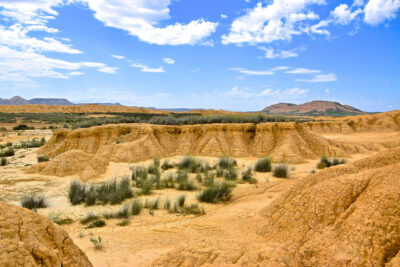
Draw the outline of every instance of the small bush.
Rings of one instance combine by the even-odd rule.
[[[202,177],[201,173],[197,173],[196,176],[196,180],[198,183],[202,183],[203,180]]]
[[[28,209],[33,210],[40,208],[45,208],[48,206],[47,202],[44,197],[40,196],[37,196],[33,194],[31,194],[23,197],[21,201],[21,206]]]
[[[153,201],[149,201],[151,200],[146,199],[144,207],[147,209],[153,210],[157,210],[159,206],[159,198],[158,198]]]
[[[214,182],[215,174],[213,173],[209,173],[205,175],[204,180],[204,186],[210,186],[214,184]]]
[[[317,169],[323,169],[338,165],[347,163],[346,159],[339,159],[335,158],[332,160],[328,159],[326,156],[322,156],[320,160],[317,165]]]
[[[226,201],[230,199],[234,185],[226,182],[222,182],[222,183],[213,184],[213,185],[206,188],[200,193],[198,194],[197,198],[200,202],[215,203],[219,202],[220,201]]]
[[[152,192],[152,181],[148,180],[146,180],[142,182],[141,189],[141,193],[144,195],[150,195]]]
[[[224,169],[231,169],[237,166],[237,164],[236,160],[233,159],[228,157],[223,157],[221,158],[220,158],[217,165],[221,168]],[[218,174],[217,176],[219,177]]]
[[[167,161],[166,159],[161,166],[162,169],[165,170],[171,169],[175,166],[173,164],[169,163],[168,159]]]
[[[3,157],[2,157],[0,161],[0,166],[6,166],[7,164],[7,159]]]
[[[76,180],[71,182],[68,195],[69,197],[69,199],[72,205],[77,205],[85,201],[86,197],[86,186],[85,184],[80,182]]]
[[[10,149],[10,147],[6,149],[0,151],[0,157],[11,157],[15,155],[15,150],[11,147]]]
[[[288,166],[285,164],[280,164],[276,166],[273,171],[273,175],[274,177],[283,178],[287,178],[288,176]]]
[[[99,219],[99,216],[94,214],[90,212],[80,221],[81,224],[85,224],[84,225],[97,220]]]
[[[50,215],[49,218],[50,220],[59,225],[66,225],[74,223],[72,219],[68,217],[64,217],[60,214],[55,214],[57,215]]]
[[[17,131],[20,130],[31,130],[35,128],[33,127],[28,126],[25,124],[20,124],[18,125],[14,127],[13,126],[13,130]]]
[[[202,162],[193,157],[190,157],[186,156],[179,162],[178,167],[181,170],[186,170],[192,173],[196,173],[197,171],[201,171],[202,167]]]
[[[119,226],[124,227],[129,225],[130,223],[131,222],[127,219],[123,220],[120,222],[116,224]]]
[[[177,202],[177,203],[179,207],[183,207],[185,203],[186,197],[185,195],[182,195],[178,197]]]
[[[49,157],[45,155],[38,155],[37,158],[38,163],[45,162],[49,161]]]
[[[233,181],[237,180],[238,175],[236,170],[234,168],[230,168],[226,170],[225,169],[224,175],[224,179],[228,181]]]
[[[242,171],[242,179],[245,183],[246,182],[253,184],[258,182],[257,181],[253,176],[253,171],[251,167],[247,168],[246,170]]]
[[[186,215],[188,214],[192,214],[197,216],[204,215],[205,215],[205,213],[204,208],[198,206],[200,205],[196,204],[192,204],[189,206],[183,206],[182,209],[182,213]]]
[[[133,202],[132,200],[131,207],[131,214],[134,215],[139,215],[141,212],[143,206],[142,205],[141,201],[139,200],[134,200]]]
[[[167,198],[165,202],[164,203],[164,208],[168,210],[170,209],[171,205],[171,203],[169,199]]]
[[[256,172],[270,172],[272,168],[271,165],[271,159],[269,158],[264,158],[260,159],[256,162],[255,169]]]
[[[119,210],[117,212],[115,217],[118,218],[129,218],[128,206],[126,205],[124,206]]]
[[[137,167],[132,170],[132,174],[131,176],[132,180],[136,182],[136,187],[140,188],[140,181],[146,180],[148,177],[148,170],[146,168],[142,167]]]
[[[222,168],[218,167],[216,170],[216,177],[223,177],[224,173],[224,170]]]
[[[93,243],[95,250],[102,250],[104,245],[103,242],[102,238],[100,236],[96,239],[92,237],[90,239],[91,242]]]
[[[103,220],[101,219],[99,219],[94,221],[86,227],[87,229],[96,228],[100,228],[105,226],[106,224],[107,223]]]

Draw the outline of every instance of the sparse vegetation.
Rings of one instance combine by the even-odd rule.
[[[7,148],[0,151],[0,157],[11,157],[15,155],[15,151],[14,148],[10,147]]]
[[[28,126],[25,124],[18,124],[17,126],[13,127],[14,132],[15,131],[24,130],[31,130],[35,128],[33,127]]]
[[[28,209],[33,210],[35,210],[41,208],[45,208],[49,205],[43,196],[37,196],[34,194],[30,194],[24,196],[21,201],[21,206]]]
[[[49,217],[50,220],[59,225],[65,225],[72,224],[74,220],[61,214],[50,214]]]
[[[178,197],[177,202],[176,202],[179,207],[183,207],[184,205],[186,200],[186,196],[184,195],[182,195]]]
[[[347,163],[347,160],[345,159],[339,159],[335,158],[332,160],[331,160],[327,157],[326,156],[322,156],[320,160],[317,165],[317,169],[323,169],[338,165],[345,164]]]
[[[262,158],[257,161],[254,168],[256,172],[270,172],[272,168],[271,159],[269,158]]]
[[[81,224],[85,224],[84,225],[97,220],[99,219],[99,216],[94,214],[90,212],[80,221]]]
[[[224,179],[228,181],[233,181],[237,180],[238,176],[238,174],[234,167],[233,169],[232,167],[224,171]]]
[[[152,201],[151,201],[147,199],[146,200],[144,206],[147,209],[153,210],[157,210],[159,207],[159,198],[156,199]]]
[[[230,199],[232,192],[233,189],[235,185],[231,183],[223,182],[221,183],[216,183],[206,188],[200,193],[197,195],[197,199],[201,202],[214,203],[216,203],[220,201],[226,201]]]
[[[168,159],[167,161],[166,159],[161,166],[162,169],[165,170],[171,169],[175,166],[173,164],[169,163]]]
[[[280,164],[276,166],[275,167],[273,171],[273,175],[274,177],[283,178],[287,178],[289,173],[288,166],[285,164]]]
[[[0,166],[6,166],[7,164],[7,159],[4,157],[2,157],[0,161]]]
[[[96,239],[92,237],[90,238],[90,242],[91,241],[93,245],[95,250],[102,250],[104,245],[103,242],[102,238],[99,235],[97,239]]]
[[[95,228],[100,228],[105,226],[106,224],[106,222],[104,220],[100,219],[93,221],[92,223],[85,227],[88,229]]]
[[[128,206],[126,205],[124,206],[118,210],[115,217],[118,218],[129,218]]]
[[[142,205],[141,201],[139,200],[133,200],[131,204],[131,214],[134,215],[139,215],[141,212],[143,206]]]
[[[34,138],[35,139],[24,141],[18,144],[14,144],[12,147],[15,149],[20,149],[35,148],[43,146],[46,142],[44,137],[39,140]]]
[[[257,183],[257,181],[253,176],[253,169],[250,167],[246,168],[248,169],[242,171],[242,181],[247,182],[251,184],[253,184]]]
[[[125,219],[120,222],[116,224],[119,226],[124,227],[129,225],[130,223],[129,219]]]
[[[199,160],[193,157],[185,156],[178,164],[178,168],[181,170],[185,170],[191,173],[195,173],[202,170],[202,162]]]
[[[38,163],[45,162],[49,161],[49,157],[45,155],[38,155],[37,158]]]
[[[73,205],[77,205],[85,201],[86,195],[86,185],[77,180],[75,180],[71,182],[69,192],[68,194],[70,202]]]
[[[237,165],[237,161],[229,157],[223,157],[219,159],[217,166],[221,169],[231,169],[236,167]],[[221,176],[216,175],[219,177]]]

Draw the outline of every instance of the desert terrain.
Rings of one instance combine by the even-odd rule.
[[[70,125],[36,121],[25,124],[33,129],[15,129],[22,121],[1,123],[0,144],[4,146],[2,151],[15,146],[14,155],[6,157],[6,165],[0,167],[0,198],[2,207],[0,213],[0,262],[10,267],[17,263],[34,266],[54,266],[61,263],[65,266],[172,266],[398,266],[400,262],[400,210],[398,206],[400,199],[400,110],[385,113],[338,118],[325,117],[319,120],[251,123],[219,123],[184,125],[162,125],[142,123],[122,123],[72,129]],[[89,202],[89,192],[96,192],[105,183],[112,184],[113,178],[118,186],[128,180],[129,195],[118,200]],[[27,195],[44,198],[47,207],[30,210],[17,207]],[[204,190],[228,183],[226,195],[207,201]],[[72,205],[70,195],[73,182],[85,187],[85,198]],[[30,106],[7,107],[3,112],[33,112]],[[17,147],[20,143],[44,138],[45,143],[32,147]],[[272,160],[269,170],[260,170],[256,167],[261,159]],[[324,155],[330,163],[337,158],[338,166],[321,166],[321,159]],[[283,166],[288,169],[280,178],[275,170]],[[49,113],[50,109],[37,106],[37,113]],[[53,112],[78,112],[58,107]],[[133,211],[134,203],[142,205],[138,213]],[[141,175],[141,170],[146,170],[146,181]],[[147,180],[151,181],[147,193],[145,187]],[[79,112],[85,112],[85,107],[79,107]]]

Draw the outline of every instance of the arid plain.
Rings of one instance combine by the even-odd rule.
[[[53,266],[61,263],[65,266],[146,266],[390,266],[400,266],[400,180],[400,110],[378,114],[336,118],[327,117],[298,121],[284,121],[253,123],[220,123],[181,125],[165,125],[142,123],[113,123],[90,127],[74,127],[64,123],[35,120],[0,123],[0,143],[5,148],[15,145],[14,155],[6,157],[6,165],[0,167],[0,236],[0,265],[11,266],[20,262],[33,266]],[[100,199],[100,187],[105,184],[111,185],[114,178],[116,188],[124,181],[128,181],[128,193],[120,199]],[[28,195],[45,198],[46,207],[31,211],[6,204],[21,206],[21,200]],[[35,106],[37,112],[25,107],[7,107],[4,113],[23,113],[28,110],[33,113],[76,112],[67,109]],[[85,187],[85,197],[79,202],[71,203],[71,186],[75,183]],[[204,191],[227,184],[225,195],[208,199]],[[23,142],[45,138],[45,144],[30,148],[16,146]],[[83,113],[91,113],[90,117],[100,118],[110,116],[88,108]],[[273,162],[267,171],[257,167],[264,158]],[[330,162],[338,160],[338,166],[321,166],[321,158]],[[126,111],[120,107],[114,112],[149,112],[143,109]],[[284,166],[287,172],[280,178],[275,170]],[[222,111],[207,111],[202,116],[226,113]],[[17,129],[20,124],[28,125],[28,129]],[[141,207],[138,213],[134,208],[139,202]],[[94,194],[94,200],[90,202],[90,191]]]

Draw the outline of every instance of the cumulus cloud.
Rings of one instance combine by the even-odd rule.
[[[161,66],[157,68],[151,68],[146,65],[141,64],[137,63],[133,63],[135,64],[131,64],[132,67],[140,69],[141,72],[159,73],[164,73],[165,71],[163,67]]]
[[[116,28],[127,31],[130,34],[137,37],[142,41],[152,44],[163,45],[192,45],[203,42],[205,38],[215,32],[218,23],[210,22],[200,19],[194,20],[186,24],[177,23],[162,27],[157,25],[162,21],[170,18],[168,6],[171,4],[171,0],[151,0],[153,1],[137,0],[124,1],[116,0],[80,0],[81,2],[86,3],[89,8],[94,11],[95,17],[107,26]]]
[[[325,0],[274,0],[271,4],[264,6],[260,3],[259,3],[245,15],[233,21],[230,32],[222,37],[222,43],[227,44],[256,43],[269,43],[282,40],[291,40],[293,35],[299,35],[303,33],[304,24],[310,21],[319,19],[319,16],[313,12],[305,10],[308,6],[315,4],[318,5],[326,4]]]
[[[364,21],[369,24],[374,25],[384,22],[386,20],[394,19],[396,16],[396,14],[400,8],[400,0],[369,0],[364,9],[365,16]]]
[[[171,58],[163,58],[163,61],[167,64],[174,64],[175,62],[175,60]]]
[[[337,23],[339,23],[343,25],[347,25],[348,24],[353,20],[360,14],[362,13],[362,12],[361,8],[356,9],[355,11],[351,11],[351,8],[346,4],[340,4],[340,5],[336,7],[332,13],[332,16],[336,19]]]

